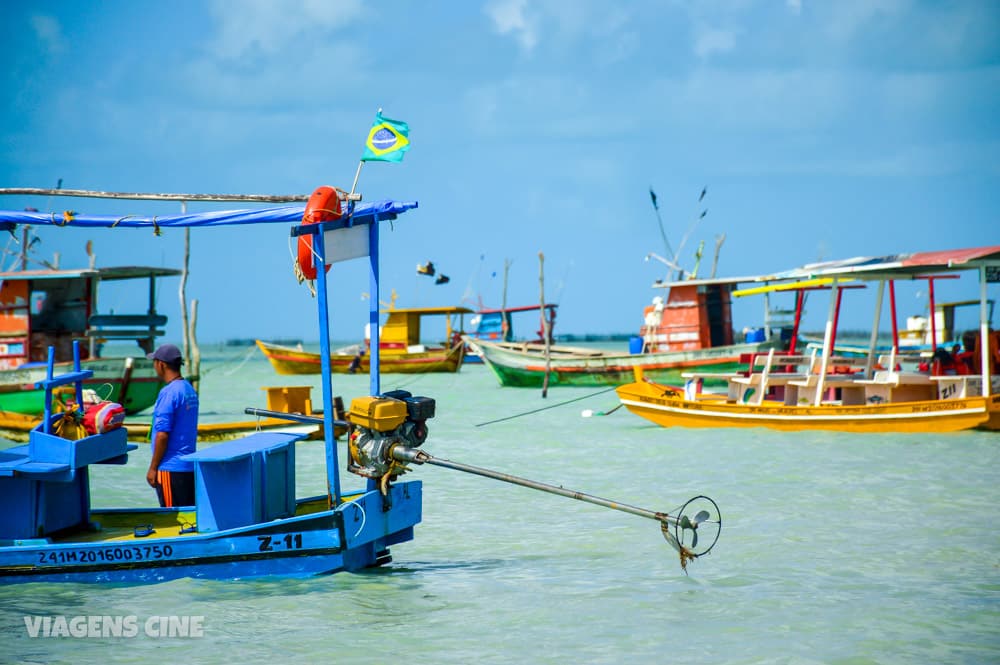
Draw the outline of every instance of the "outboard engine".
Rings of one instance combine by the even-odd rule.
[[[435,400],[429,397],[413,396],[408,391],[396,390],[379,395],[357,398],[352,401],[347,418],[350,423],[348,470],[358,475],[378,480],[383,494],[387,492],[388,482],[408,471],[407,467],[392,456],[392,448],[399,446],[410,449],[417,448],[426,440],[428,432],[426,420],[433,417],[435,412]]]

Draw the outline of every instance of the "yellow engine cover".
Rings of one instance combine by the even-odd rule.
[[[352,424],[381,432],[388,432],[400,426],[405,420],[407,416],[407,407],[405,402],[396,399],[367,396],[365,397],[353,398],[347,418]]]

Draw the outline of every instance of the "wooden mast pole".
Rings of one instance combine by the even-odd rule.
[[[259,202],[281,202],[308,201],[310,194],[280,195],[258,194],[205,194],[183,193],[141,193],[113,192],[93,190],[33,188],[0,188],[0,195],[33,195],[64,196],[86,198],[103,198],[136,200],[187,201],[236,201]]]
[[[190,242],[190,229],[185,227],[184,240],[184,252],[179,287],[179,297],[181,312],[183,355],[186,367],[190,370],[192,370],[188,311],[186,297],[186,285],[189,272]],[[186,202],[181,202],[181,210],[182,214],[187,214]]]
[[[724,233],[715,237],[716,242],[710,278],[715,278],[721,247],[725,240],[726,234]]]
[[[511,263],[511,259],[505,259],[504,264],[504,270],[503,285],[501,305],[501,342],[513,341],[507,338],[510,336],[510,328],[507,310],[507,298],[508,276]]]
[[[544,254],[539,251],[539,257],[540,271],[539,275],[540,289],[540,304],[543,324],[545,368],[545,372],[543,382],[542,397],[546,399],[549,382],[551,364],[550,351],[550,336],[548,319],[544,316],[545,308],[544,281]]]

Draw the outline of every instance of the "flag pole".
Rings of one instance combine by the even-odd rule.
[[[359,163],[352,186],[350,191],[350,195],[354,194],[358,183],[363,164],[364,164],[364,160],[360,160]]]
[[[359,163],[352,186],[350,193],[352,196],[355,192],[359,179],[362,168],[365,160],[362,158]],[[379,107],[376,115],[377,117],[381,115],[383,108]]]

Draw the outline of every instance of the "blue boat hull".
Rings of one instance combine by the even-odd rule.
[[[110,538],[96,541],[92,536],[19,540],[0,544],[0,583],[43,582],[155,583],[185,577],[215,579],[249,578],[267,576],[301,577],[357,570],[389,562],[388,547],[413,538],[413,527],[421,521],[422,487],[418,480],[392,485],[387,502],[377,490],[357,495],[334,510],[313,511],[317,500],[303,500],[295,517],[216,532],[182,534],[176,519],[171,527],[157,527],[153,536],[120,536],[109,530]],[[121,524],[149,518],[151,511],[92,511],[93,521]],[[168,518],[177,511],[165,510],[160,515]]]

